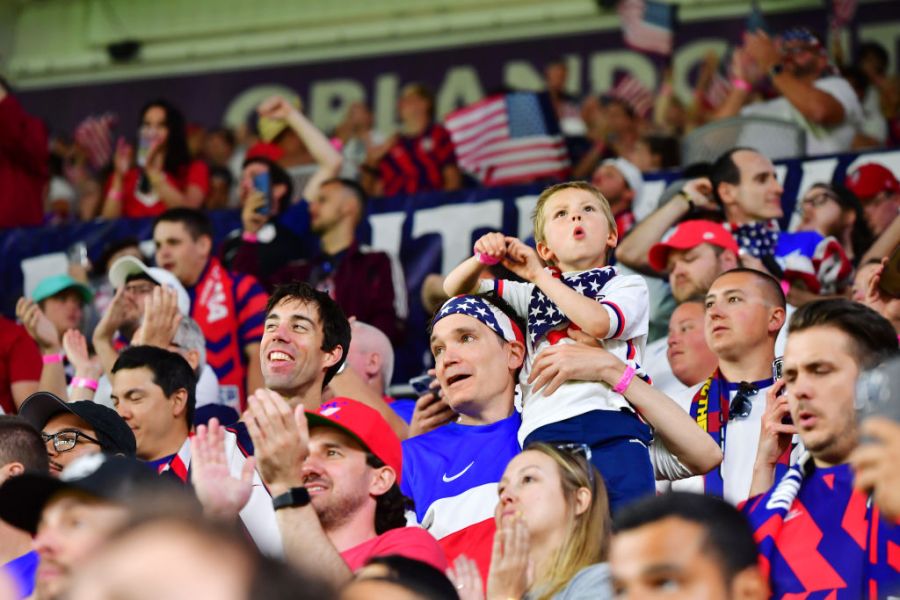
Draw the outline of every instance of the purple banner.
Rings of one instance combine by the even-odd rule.
[[[438,112],[442,115],[502,87],[527,87],[539,84],[541,69],[549,59],[563,56],[569,63],[571,93],[581,95],[608,90],[622,73],[630,72],[650,89],[655,89],[663,66],[659,60],[625,48],[620,30],[606,31],[407,53],[287,66],[269,67],[24,91],[19,94],[27,109],[46,120],[52,131],[69,132],[85,116],[111,110],[121,117],[121,131],[129,136],[136,128],[139,109],[149,100],[163,96],[181,107],[189,121],[206,126],[220,125],[230,113],[232,122],[241,116],[242,96],[252,95],[255,88],[281,86],[295,90],[303,100],[307,111],[320,127],[329,132],[341,119],[347,103],[364,99],[374,110],[378,130],[392,129],[400,87],[411,81],[425,81],[437,91]],[[674,65],[676,91],[687,94],[696,68],[709,50],[723,51],[725,44],[739,43],[745,22],[744,17],[686,22],[676,24]],[[887,27],[891,21],[900,22],[900,2],[885,0],[861,5],[849,34],[851,49],[859,39],[875,39],[887,47],[893,58],[897,56],[900,27]],[[764,15],[772,31],[803,25],[819,33],[826,32],[827,12],[822,8]]]

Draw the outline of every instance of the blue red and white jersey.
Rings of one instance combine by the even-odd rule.
[[[453,143],[447,130],[442,125],[432,124],[421,135],[414,137],[399,136],[394,144],[381,161],[379,167],[384,196],[389,196],[439,190],[444,186],[443,170],[446,166],[456,164],[456,157]]]
[[[816,469],[806,454],[799,464],[791,468],[768,493],[749,499],[743,510],[753,526],[761,557],[761,565],[769,575],[774,598],[835,599],[880,598],[900,592],[900,525],[883,518],[867,496],[853,487],[853,474],[848,464]]]
[[[533,284],[503,280],[485,281],[480,283],[479,292],[484,293],[493,290],[512,307],[518,316],[527,321],[526,343],[527,357],[521,371],[519,383],[522,391],[522,425],[519,435],[520,443],[538,428],[596,410],[634,410],[625,398],[602,382],[568,381],[558,388],[549,400],[540,391],[536,392],[527,383],[535,357],[544,349],[558,343],[573,343],[568,331],[578,329],[546,295]],[[559,279],[579,294],[597,301],[599,311],[606,311],[610,324],[609,334],[602,341],[606,350],[638,369],[643,362],[643,354],[649,327],[649,291],[642,276],[619,274],[613,266],[577,272],[563,273]]]
[[[211,258],[195,286],[187,289],[191,299],[191,316],[199,325],[206,340],[207,362],[213,369],[218,379],[220,387],[219,394],[229,401],[222,403],[230,405],[234,399],[229,395],[234,394],[243,410],[246,396],[245,392],[247,359],[244,349],[248,344],[260,343],[264,329],[265,309],[268,297],[256,279],[249,275],[230,272],[224,268],[216,258]]]
[[[403,442],[403,472],[401,491],[414,500],[417,520],[439,541],[450,563],[461,554],[465,554],[477,562],[483,578],[487,576],[495,528],[494,513],[498,500],[498,485],[507,464],[520,450],[516,435],[521,422],[517,412],[504,420],[484,426],[474,426],[451,423],[423,435],[411,438]]]

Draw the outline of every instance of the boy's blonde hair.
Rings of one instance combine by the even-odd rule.
[[[548,200],[556,193],[567,189],[583,190],[593,195],[600,203],[601,209],[607,218],[611,232],[617,233],[616,223],[608,201],[598,189],[590,183],[582,181],[570,181],[554,185],[544,190],[539,197],[532,216],[535,243],[545,243],[545,237],[544,233],[546,217],[545,208]]]

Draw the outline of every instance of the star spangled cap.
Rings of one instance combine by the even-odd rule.
[[[445,317],[454,314],[461,314],[475,318],[491,329],[507,342],[517,341],[524,344],[524,336],[520,328],[514,323],[510,317],[483,297],[475,295],[461,295],[452,298],[446,302],[432,320],[432,327],[439,321]]]
[[[782,42],[801,42],[810,46],[820,47],[821,43],[818,37],[809,29],[805,27],[796,27],[785,30],[781,35]]]

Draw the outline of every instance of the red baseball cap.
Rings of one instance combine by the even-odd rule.
[[[862,164],[845,178],[845,186],[856,195],[860,201],[866,201],[873,198],[883,191],[900,192],[900,183],[891,171],[881,164],[875,163]]]
[[[272,143],[262,142],[258,142],[248,149],[245,156],[245,160],[248,160],[252,158],[265,158],[275,162],[279,161],[284,156],[284,151],[278,146]]]
[[[706,243],[738,253],[739,247],[733,236],[720,224],[706,220],[690,220],[680,223],[672,234],[667,238],[651,247],[648,256],[648,262],[654,270],[662,272],[666,270],[668,255],[671,250],[685,250],[693,248],[701,244]]]
[[[324,404],[315,412],[306,411],[310,429],[317,426],[325,426],[335,428],[349,435],[388,466],[394,468],[398,484],[401,476],[402,460],[401,441],[388,423],[378,411],[358,401],[343,397],[337,397]]]

